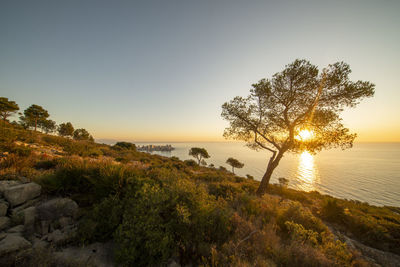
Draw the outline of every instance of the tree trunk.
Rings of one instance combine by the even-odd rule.
[[[37,129],[37,119],[35,119],[35,133]]]
[[[234,167],[232,165],[232,171],[234,175]]]
[[[258,189],[256,193],[260,197],[266,193],[268,188],[269,182],[273,172],[277,166],[278,166],[279,162],[283,156],[283,152],[279,151],[278,155],[276,155],[276,152],[272,155],[269,161],[267,169],[261,181]]]

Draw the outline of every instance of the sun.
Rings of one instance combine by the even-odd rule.
[[[303,141],[306,141],[312,139],[314,136],[314,132],[306,129],[304,129],[299,132],[299,133],[296,137],[296,139]]]

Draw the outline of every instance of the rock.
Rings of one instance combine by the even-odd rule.
[[[58,229],[48,234],[46,239],[50,242],[57,246],[66,244],[74,238],[76,234],[76,228],[72,228],[70,229],[66,229],[63,233],[62,231]]]
[[[27,208],[28,208],[37,204],[40,200],[41,199],[37,198],[28,201],[23,204],[13,208],[10,210],[11,216],[16,215],[14,214],[19,213],[21,212]]]
[[[37,215],[35,207],[30,207],[24,210],[23,209],[24,219],[24,226],[26,231],[28,235],[33,234],[35,230],[35,223]]]
[[[7,217],[0,217],[0,231],[5,229],[9,227],[10,223],[10,219]]]
[[[0,195],[1,197],[4,193],[4,191],[10,187],[15,186],[20,184],[20,182],[15,180],[2,180],[4,181],[0,181]]]
[[[33,243],[32,247],[35,249],[44,249],[49,247],[50,245],[49,243],[43,240],[41,240],[37,238],[35,238],[32,243]]]
[[[29,242],[24,238],[18,235],[14,234],[7,234],[5,238],[0,241],[0,256],[2,256],[6,254],[19,251],[31,247],[31,243]]]
[[[64,249],[59,252],[54,253],[55,258],[57,259],[60,265],[62,265],[62,262],[68,262],[73,258],[77,265],[88,266],[106,267],[115,266],[113,259],[113,243],[109,242],[107,243],[94,243],[84,247],[69,247]]]
[[[70,199],[66,198],[57,198],[50,200],[43,203],[38,206],[37,207],[38,215],[40,220],[47,220],[52,221],[58,219],[62,217],[71,217],[76,218],[78,214],[78,206],[76,202]]]
[[[5,200],[0,200],[0,216],[5,216],[7,214],[8,206],[9,206],[8,202],[4,201]]]
[[[40,233],[43,235],[47,235],[49,231],[50,221],[41,221],[40,224]]]
[[[7,233],[22,233],[24,230],[24,225],[18,225],[16,226],[11,228],[7,230]]]
[[[6,199],[13,207],[24,203],[29,200],[33,199],[39,196],[41,191],[41,186],[37,184],[32,182],[33,183],[21,184],[6,188],[4,191],[4,196]]]
[[[62,227],[60,228],[65,228],[65,227],[74,223],[74,220],[70,217],[61,217],[58,221],[60,226]]]
[[[6,237],[8,235],[6,233],[2,232],[0,232],[0,241]]]

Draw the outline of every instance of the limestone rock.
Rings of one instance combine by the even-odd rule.
[[[35,249],[45,249],[49,247],[50,245],[49,243],[43,240],[41,240],[37,238],[35,238],[32,242],[33,245],[31,246]]]
[[[0,216],[5,216],[7,213],[8,208],[9,204],[5,201],[4,200],[0,200]]]
[[[8,226],[9,228],[10,223],[10,219],[7,217],[0,217],[0,231],[6,229]]]
[[[73,259],[78,265],[89,266],[107,267],[111,266],[115,266],[113,259],[113,245],[110,241],[109,243],[97,243],[91,244],[85,247],[70,247],[66,248],[59,252],[55,252],[54,255],[59,261],[63,261],[67,262]]]
[[[0,232],[0,241],[6,237],[8,235],[6,233],[2,232]]]
[[[38,215],[40,220],[44,220],[51,221],[58,219],[62,217],[71,217],[76,218],[78,214],[78,206],[76,202],[70,199],[66,198],[57,198],[50,200],[43,203],[38,206],[37,207]]]
[[[15,186],[20,184],[20,182],[15,180],[3,180],[1,181],[0,182],[0,196],[2,196],[3,195],[5,190],[10,187]]]
[[[26,231],[28,235],[33,234],[33,233],[35,230],[35,223],[37,215],[35,207],[30,207],[24,210],[23,209],[24,219],[24,226]]]
[[[21,184],[6,188],[4,191],[4,196],[6,199],[13,207],[24,203],[29,200],[33,199],[39,196],[41,191],[41,186],[37,184],[32,182],[33,183]]]
[[[0,241],[0,256],[2,256],[6,254],[19,251],[25,249],[29,248],[32,244],[22,237],[16,234],[8,234],[5,238]]]
[[[22,233],[24,230],[24,226],[22,225],[18,225],[16,226],[11,228],[7,230],[7,233]]]

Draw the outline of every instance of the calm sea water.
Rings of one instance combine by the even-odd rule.
[[[353,148],[343,151],[338,149],[323,151],[316,155],[305,153],[296,155],[290,154],[285,155],[271,178],[271,183],[277,183],[280,176],[289,179],[289,187],[309,191],[314,190],[340,198],[360,200],[375,205],[383,205],[400,206],[400,143],[356,143]],[[256,180],[260,180],[264,173],[270,154],[266,151],[255,151],[245,147],[243,143],[234,143],[223,142],[219,143],[170,143],[176,149],[171,152],[155,152],[161,155],[170,157],[175,156],[183,160],[191,158],[188,154],[190,147],[204,147],[212,157],[206,160],[208,164],[213,163],[216,167],[223,166],[230,170],[230,166],[225,163],[228,157],[234,157],[246,165],[241,169],[235,169],[235,173],[241,176],[248,174],[254,176]],[[140,145],[145,143],[136,143]]]

